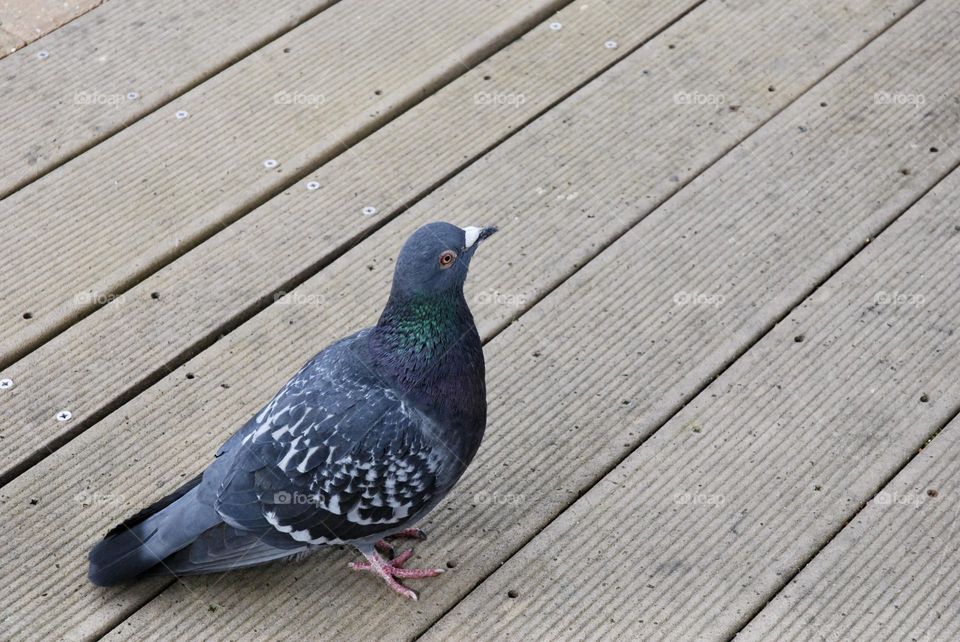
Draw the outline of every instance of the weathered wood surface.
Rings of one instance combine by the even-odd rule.
[[[271,639],[317,634],[344,639],[609,638],[705,639],[874,635],[955,637],[955,555],[938,564],[929,558],[954,547],[956,440],[948,423],[960,409],[955,332],[960,184],[956,143],[960,12],[946,0],[810,0],[794,12],[771,0],[604,2],[450,3],[411,15],[370,15],[364,24],[384,37],[367,51],[334,37],[371,6],[343,1],[271,40],[130,127],[115,119],[116,134],[11,194],[0,207],[51,208],[2,240],[24,257],[72,234],[79,243],[110,231],[120,244],[111,251],[64,250],[61,264],[10,274],[5,311],[43,300],[34,319],[7,320],[1,411],[0,516],[9,533],[0,560],[8,589],[0,598],[0,633],[5,637]],[[455,567],[423,590],[414,608],[344,567],[352,553],[330,549],[302,563],[181,581],[152,580],[117,589],[96,589],[85,582],[85,552],[107,527],[203,467],[214,449],[306,359],[329,341],[373,320],[384,299],[397,247],[415,227],[434,219],[502,227],[475,262],[468,294],[486,344],[491,410],[487,441],[466,479],[424,525],[432,533],[417,557]],[[256,109],[255,97],[320,73],[292,52],[321,50],[338,95],[322,123],[296,112],[270,120]],[[283,151],[273,172],[239,166],[268,144]],[[910,494],[927,498],[903,510],[883,510],[884,496]],[[430,27],[430,42],[404,50],[405,31]],[[221,118],[177,134],[207,110]],[[113,208],[98,217],[81,194]],[[74,413],[69,423],[52,418],[63,407]],[[66,209],[72,228],[50,213]]]

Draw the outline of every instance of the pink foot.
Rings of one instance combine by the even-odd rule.
[[[393,559],[388,561],[381,558],[379,554],[374,551],[366,552],[362,551],[368,562],[350,562],[349,565],[352,570],[374,572],[384,579],[390,588],[402,596],[415,601],[418,599],[416,592],[406,587],[397,580],[402,579],[416,579],[434,577],[443,573],[445,569],[433,568],[416,568],[410,569],[404,568],[405,563],[413,556],[413,549],[408,549]]]

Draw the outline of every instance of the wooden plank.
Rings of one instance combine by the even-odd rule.
[[[857,639],[922,640],[955,640],[960,638],[960,566],[956,552],[960,542],[960,420],[954,419],[888,484],[883,487],[857,516],[737,635],[738,640],[785,640],[802,638],[835,641]],[[951,193],[938,200],[938,206],[960,207],[960,180],[952,179]],[[936,224],[939,217],[928,211],[927,218]]]
[[[4,57],[24,46],[26,44],[20,38],[0,27],[0,58]]]
[[[4,125],[0,132],[0,199],[154,110],[330,5],[333,0],[283,0],[271,4],[271,10],[266,12],[256,3],[246,2],[173,0],[161,3],[144,0],[113,1],[55,31],[36,44],[0,62],[0,92],[4,97]],[[136,91],[135,99],[126,97]]]
[[[86,428],[187,357],[253,313],[343,251],[346,239],[329,231],[350,229],[353,239],[364,236],[538,112],[615,60],[615,52],[630,50],[692,5],[683,0],[674,4],[594,3],[591,11],[572,5],[553,21],[568,25],[555,32],[546,24],[418,107],[215,237],[0,374],[18,384],[5,395],[10,422],[0,427],[8,448],[0,450],[0,477],[4,482]],[[807,53],[807,43],[822,37],[823,25],[837,20],[836,15],[811,15],[811,23],[793,23],[800,45],[769,54],[770,31],[760,31],[747,43],[769,58],[741,77],[724,76],[725,67],[702,67],[698,59],[714,57],[713,47],[729,47],[728,40],[697,42],[697,31],[678,24],[664,50],[646,51],[628,67],[612,69],[609,84],[643,82],[636,95],[585,97],[601,90],[593,88],[488,161],[483,161],[426,203],[421,211],[487,218],[498,211],[514,217],[523,265],[504,265],[494,276],[502,286],[479,293],[473,304],[484,332],[504,326],[656,205],[806,88],[864,39],[857,24],[868,23],[867,36],[886,23],[866,5],[829,41],[836,47]],[[611,139],[609,148],[590,151],[603,161],[581,177],[565,167],[570,154],[569,127]],[[551,233],[580,241],[553,257],[526,249],[542,242],[542,222],[527,212],[551,211]],[[561,177],[584,188],[566,190],[555,180],[517,183],[512,165],[517,157],[536,169],[530,176]],[[611,212],[607,202],[618,202],[623,181],[623,158],[629,158],[634,175],[645,177],[631,186],[628,210]],[[704,104],[677,107],[676,95],[697,92],[723,96],[737,111]],[[620,123],[621,113],[633,113],[633,123],[614,135],[582,116],[588,110]],[[490,183],[471,180],[500,163],[493,185],[514,184],[515,188],[494,200]],[[485,96],[525,97],[520,106],[482,104]],[[361,309],[342,308],[346,318],[361,318],[378,303],[374,297]],[[390,278],[375,270],[366,282],[375,293]],[[651,153],[638,156],[633,142],[614,143],[619,137],[645,141]],[[420,145],[426,122],[436,133],[437,144]],[[60,409],[70,409],[74,419],[62,424],[53,418]],[[539,159],[527,159],[530,147],[547,150]],[[368,204],[379,209],[375,218],[361,215]],[[460,194],[454,205],[445,202],[445,194]],[[608,39],[619,42],[615,51],[602,46]],[[388,244],[370,256],[393,253]],[[673,69],[678,59],[695,69]],[[324,227],[317,226],[317,211],[325,213]],[[602,216],[583,213],[600,206]],[[304,189],[310,181],[320,184],[317,190]]]
[[[592,8],[570,7],[550,19],[560,30],[543,25],[334,160],[122,296],[101,298],[111,303],[2,372],[17,385],[4,397],[6,422],[0,425],[0,435],[10,447],[0,450],[0,484],[6,481],[106,414],[230,328],[246,319],[340,254],[350,242],[385,224],[411,203],[480,156],[545,109],[609,67],[692,6],[699,0],[677,0],[659,3],[593,3]],[[501,296],[494,292],[478,301],[488,324],[504,324],[533,296],[532,292]],[[755,126],[755,116],[735,120],[729,136],[717,142],[728,146]],[[692,129],[711,113],[691,111],[681,115]],[[544,277],[555,280],[573,267],[572,258]],[[59,410],[69,409],[73,417],[67,424],[55,421]],[[423,130],[429,127],[436,142],[423,146]],[[768,104],[767,115],[789,98],[785,95]],[[602,44],[615,37],[619,47],[610,50]],[[378,209],[375,216],[362,215],[368,205]],[[662,176],[657,181],[667,188],[676,188]],[[550,281],[540,281],[537,288],[547,288]],[[323,225],[318,225],[318,212],[323,212]]]
[[[954,141],[955,68],[947,62],[960,52],[934,46],[960,25],[960,12],[946,1],[924,3],[851,62],[750,139],[749,149],[733,153],[617,243],[602,256],[605,266],[579,272],[568,297],[534,307],[526,335],[539,338],[544,356],[568,369],[567,381],[552,383],[554,407],[535,415],[526,406],[523,419],[540,435],[525,438],[505,430],[484,462],[506,462],[515,473],[486,493],[522,493],[526,509],[570,496],[564,490],[620,445],[629,453],[635,434],[655,433],[450,612],[423,639],[497,638],[728,639],[784,585],[959,408],[960,345],[954,340],[960,303],[960,237],[953,211],[960,198],[960,175],[955,175],[876,237],[887,223],[914,200],[917,174],[943,168],[943,153]],[[872,101],[872,87],[909,86],[926,97],[923,110]],[[763,338],[691,401],[677,398],[692,373],[703,383],[726,361],[763,332]],[[459,532],[478,526],[512,529],[511,517],[491,512],[454,524]],[[548,439],[575,443],[561,469]],[[643,317],[631,319],[626,301],[644,301]],[[867,246],[830,279],[833,269],[872,238]],[[680,292],[700,294],[701,305],[676,295]],[[803,304],[765,332],[798,299]],[[471,478],[463,493],[485,489]],[[887,148],[904,151],[893,158],[879,158]],[[666,402],[677,412],[649,412]],[[954,170],[960,159],[955,151],[947,163]],[[810,296],[812,283],[830,278]],[[543,426],[559,426],[545,438]]]
[[[530,28],[569,0],[525,0],[506,10],[495,0],[379,4],[350,0],[334,6],[84,154],[0,202],[0,218],[4,223],[0,252],[9,265],[30,265],[32,269],[0,271],[0,364],[20,356],[221,229],[424,98]],[[364,25],[363,38],[352,37],[358,24]],[[340,229],[341,241],[351,231]],[[41,263],[37,257],[58,257]]]
[[[57,531],[57,547],[82,551],[110,521],[204,465],[207,453],[289,375],[290,363],[298,363],[335,337],[374,317],[388,286],[390,259],[409,229],[441,212],[457,212],[459,222],[486,220],[495,211],[504,231],[476,264],[470,295],[475,302],[497,287],[503,294],[541,295],[563,277],[561,266],[574,269],[738,139],[896,18],[912,3],[889,3],[879,13],[874,2],[838,7],[826,1],[786,18],[779,3],[708,2],[590,86],[472,166],[304,284],[285,305],[272,306],[3,489],[1,514],[20,554],[0,559],[0,568],[9,569],[10,597],[3,610],[23,616],[14,623],[52,633],[71,625],[95,632],[138,607],[164,585],[158,582],[98,592],[86,587],[82,558],[48,560],[45,533]],[[315,632],[322,625],[327,633],[414,635],[463,596],[579,491],[606,464],[602,458],[585,461],[580,480],[572,480],[533,512],[526,506],[479,500],[475,515],[462,498],[513,480],[516,475],[490,480],[490,470],[529,474],[540,465],[528,459],[541,450],[519,449],[504,457],[498,443],[511,433],[537,441],[548,422],[538,415],[566,407],[529,401],[540,397],[535,386],[560,387],[541,380],[545,361],[534,355],[523,323],[514,325],[490,345],[491,438],[484,455],[466,487],[436,517],[441,529],[423,552],[436,559],[458,559],[457,571],[444,577],[442,589],[426,590],[416,612],[342,567],[346,554],[327,550],[312,563],[233,575],[228,583],[206,578],[165,594],[117,633],[147,635],[151,627],[166,625],[181,632],[201,630],[219,613],[218,635],[271,635],[280,603],[288,618]],[[713,110],[676,109],[675,93],[717,86],[738,105],[707,138],[695,132],[719,117]],[[546,477],[562,480],[576,452],[550,449],[558,468]],[[568,198],[578,175],[591,181],[589,202]],[[842,37],[825,47],[821,21],[826,19]],[[89,507],[49,499],[85,492]],[[612,216],[595,216],[622,202],[639,203]],[[620,173],[628,156],[636,179],[624,182]],[[728,77],[720,71],[747,65],[751,73]],[[384,605],[354,618],[357,609],[373,600]],[[656,153],[637,154],[635,141],[643,138]],[[595,411],[600,400],[585,392],[584,409]],[[622,454],[620,440],[601,439],[597,442]],[[934,169],[919,166],[914,181],[925,181]],[[27,512],[22,509],[39,488],[45,494]],[[610,117],[630,106],[632,118],[624,122]],[[783,81],[780,94],[766,90],[772,78]],[[571,147],[572,132],[592,145]],[[510,307],[509,297],[481,310]],[[515,159],[523,157],[525,174],[517,173]],[[930,118],[926,126],[937,127],[943,118]],[[297,600],[310,612],[292,611]],[[532,187],[530,176],[542,177],[542,184]],[[555,319],[541,318],[540,326],[552,326]],[[535,143],[538,155],[522,154]],[[31,599],[38,592],[48,593],[44,601]]]
[[[6,30],[13,33],[26,42],[31,42],[43,36],[100,5],[103,0],[0,0],[0,22]]]

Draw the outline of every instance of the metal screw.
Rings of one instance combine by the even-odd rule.
[[[44,60],[48,58],[50,54],[47,50],[42,50],[38,52],[37,51],[36,57],[41,60]]]
[[[551,22],[549,26],[550,30],[558,31],[562,29],[562,24],[559,22]]]
[[[604,43],[605,48],[610,49],[615,49],[618,47],[618,43],[616,41],[610,40]]]
[[[320,183],[316,181],[311,181],[306,184],[306,188],[311,191],[316,190],[320,188]]]
[[[272,169],[277,167],[279,164],[278,160],[272,159],[268,159],[263,162],[263,166],[268,169]]]
[[[367,206],[362,209],[363,214],[367,216],[371,216],[376,214],[377,213],[377,209],[375,207],[371,206]]]
[[[127,93],[126,98],[131,101],[136,100],[140,97],[139,93],[135,91],[132,91]]]
[[[6,378],[4,379],[0,379],[0,389],[9,389],[14,387],[14,383],[12,379]]]
[[[175,117],[178,119],[185,119],[189,117],[189,113],[184,110],[180,110],[176,112]]]
[[[57,421],[62,422],[66,422],[72,420],[72,413],[67,410],[60,410],[56,415]]]

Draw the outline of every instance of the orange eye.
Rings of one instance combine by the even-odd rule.
[[[448,268],[454,262],[457,257],[457,253],[452,250],[447,250],[442,253],[439,257],[439,263],[442,269]]]

